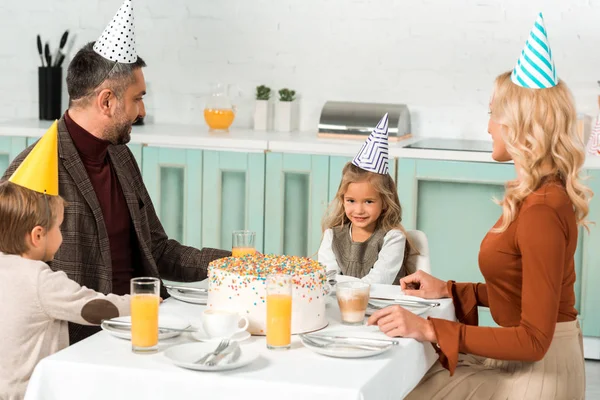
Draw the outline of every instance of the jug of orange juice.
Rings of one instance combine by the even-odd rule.
[[[229,128],[234,121],[236,110],[236,106],[233,104],[230,93],[234,85],[221,83],[212,83],[211,87],[204,111],[205,120],[211,132],[229,132]]]

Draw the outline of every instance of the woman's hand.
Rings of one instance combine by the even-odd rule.
[[[436,299],[450,297],[447,288],[447,283],[428,274],[420,270],[401,279],[399,283],[404,294],[429,299]]]
[[[410,312],[398,305],[393,305],[377,311],[370,316],[366,325],[377,325],[382,332],[391,337],[401,336],[399,337],[412,338],[421,341],[437,342],[436,336],[431,322]]]

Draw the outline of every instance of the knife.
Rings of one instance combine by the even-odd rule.
[[[208,293],[208,289],[204,288],[189,287],[185,286],[168,285],[164,285],[165,288],[176,290],[180,292],[191,292]]]
[[[159,326],[158,329],[159,331],[163,331],[186,332],[197,332],[198,330],[199,329],[191,327],[182,329],[177,328],[165,327],[164,327]],[[103,319],[102,324],[111,325],[121,327],[126,327],[131,328],[131,323],[129,322],[122,321],[108,320],[104,320]]]
[[[393,299],[377,297],[369,297],[373,300],[386,301],[390,303],[390,305],[399,304],[397,305],[418,306],[423,306],[438,307],[442,304],[438,302],[422,301],[417,300],[399,299]]]
[[[399,340],[387,339],[368,338],[350,337],[338,335],[320,335],[312,334],[310,335],[303,335],[309,338],[321,339],[330,340],[341,340],[354,343],[369,343],[381,345],[382,344],[388,344],[397,345],[401,342]]]

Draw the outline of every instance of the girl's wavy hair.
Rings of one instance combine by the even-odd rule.
[[[520,169],[520,178],[506,183],[504,198],[497,203],[502,206],[502,219],[500,225],[492,231],[503,233],[515,218],[522,202],[530,194],[537,189],[548,175],[559,176],[573,205],[578,224],[588,228],[587,216],[589,209],[589,200],[593,194],[591,190],[581,182],[580,172],[585,160],[583,138],[577,132],[577,114],[572,96],[566,85],[561,81],[554,87],[542,89],[532,89],[520,87],[511,81],[511,72],[506,72],[496,77],[493,99],[491,103],[491,118],[505,127],[503,134],[507,151]],[[548,165],[551,169],[549,173],[545,169]]]
[[[406,230],[402,225],[402,211],[395,182],[389,174],[382,175],[364,170],[349,162],[344,167],[342,171],[342,178],[335,197],[329,206],[328,211],[322,221],[322,231],[332,228],[349,224],[351,222],[346,215],[344,207],[344,196],[347,191],[350,184],[367,181],[373,185],[374,189],[380,194],[382,202],[382,212],[378,221],[378,227],[386,232],[393,229],[401,230],[406,238],[406,242],[403,265],[406,265],[406,261],[413,247],[409,240]]]

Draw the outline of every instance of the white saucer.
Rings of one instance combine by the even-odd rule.
[[[308,344],[303,340],[301,340],[304,346],[313,351],[319,354],[331,357],[340,358],[363,358],[375,356],[383,353],[391,349],[393,346],[392,344],[380,347],[382,349],[370,350],[355,348],[351,346],[345,347],[319,347]]]
[[[177,290],[173,289],[167,289],[168,294],[177,300],[189,303],[203,305],[207,305],[207,293],[195,292],[181,292]]]
[[[179,317],[172,315],[159,315],[159,326],[180,329],[185,329],[191,326],[189,322]],[[131,340],[131,333],[129,327],[117,327],[113,325],[108,325],[104,323],[101,324],[101,328],[116,337],[124,339]],[[181,334],[180,332],[172,331],[159,331],[158,340],[173,338]],[[131,317],[129,316],[116,318],[112,320],[131,323]]]
[[[202,342],[213,343],[218,343],[222,340],[228,337],[212,337],[207,334],[203,331],[200,326],[197,331],[191,333],[192,337],[197,340]],[[247,331],[242,331],[244,332],[239,332],[235,334],[231,337],[229,337],[229,340],[235,341],[239,342],[244,341],[251,337],[251,334]]]
[[[253,362],[260,356],[256,349],[248,348],[240,346],[241,354],[237,361],[230,363],[226,363],[227,358],[212,367],[207,365],[197,364],[193,363],[202,357],[202,356],[215,350],[215,343],[188,343],[171,347],[164,352],[164,356],[176,365],[183,368],[202,371],[224,371],[239,368],[247,365]]]

